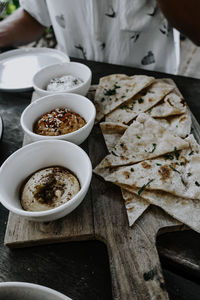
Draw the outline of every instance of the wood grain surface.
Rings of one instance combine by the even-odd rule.
[[[182,224],[171,217],[159,208],[152,206],[139,218],[133,227],[129,227],[126,212],[119,188],[109,183],[105,182],[99,177],[94,175],[92,179],[91,187],[86,197],[81,205],[72,213],[64,218],[57,221],[46,223],[37,223],[28,221],[10,213],[5,236],[5,245],[12,247],[23,247],[75,240],[97,239],[105,242],[108,249],[114,299],[168,299],[156,246],[156,236],[163,231],[185,230],[185,228]],[[106,154],[106,149],[102,135],[99,126],[95,126],[88,140],[88,152],[94,168]],[[199,142],[199,125],[193,115],[193,129]],[[25,144],[30,142],[25,138]]]

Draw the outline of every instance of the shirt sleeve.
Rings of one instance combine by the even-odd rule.
[[[51,22],[48,10],[47,5],[45,0],[20,0],[20,4],[22,8],[28,12],[31,16],[44,26],[48,28],[51,24]]]

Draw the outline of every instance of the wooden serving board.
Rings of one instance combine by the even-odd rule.
[[[98,177],[94,175],[92,180],[90,189],[82,204],[73,212],[64,218],[57,221],[46,223],[37,223],[26,220],[10,213],[5,236],[5,245],[12,247],[23,247],[69,241],[97,239],[106,243],[108,250],[112,282],[113,298],[118,300],[129,299],[168,299],[168,295],[166,290],[156,247],[156,239],[157,235],[167,231],[182,230],[186,229],[185,226],[168,215],[159,208],[151,205],[132,227],[129,227],[125,208],[119,188],[110,183],[105,182]],[[83,146],[90,156],[94,168],[106,154],[106,149],[101,131],[99,126],[95,126],[87,142]],[[200,127],[193,115],[193,128],[196,138],[200,143]],[[29,143],[26,136],[23,144]]]

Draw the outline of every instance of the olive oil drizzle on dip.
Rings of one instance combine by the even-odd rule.
[[[78,178],[70,171],[66,168],[58,166],[50,167],[37,171],[29,177],[23,185],[21,191],[20,196],[21,200],[21,204],[24,210],[31,211],[42,211],[51,209],[59,206],[69,201],[79,192],[80,188],[80,184]]]
[[[40,135],[49,136],[56,136],[70,133],[79,129],[85,125],[86,121],[77,113],[71,111],[66,108],[55,108],[55,109],[42,115],[36,122],[33,127],[34,134],[35,133],[36,133]]]

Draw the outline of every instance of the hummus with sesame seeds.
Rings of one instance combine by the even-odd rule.
[[[69,201],[79,192],[80,188],[80,184],[78,178],[67,169],[59,166],[51,167],[39,170],[29,177],[23,186],[21,192],[21,204],[24,210],[31,211],[43,211],[55,208]]]
[[[55,108],[55,109],[42,115],[35,123],[33,128],[33,132],[40,135],[49,136],[56,136],[70,133],[79,129],[85,125],[86,121],[77,113],[71,111],[66,108]]]

